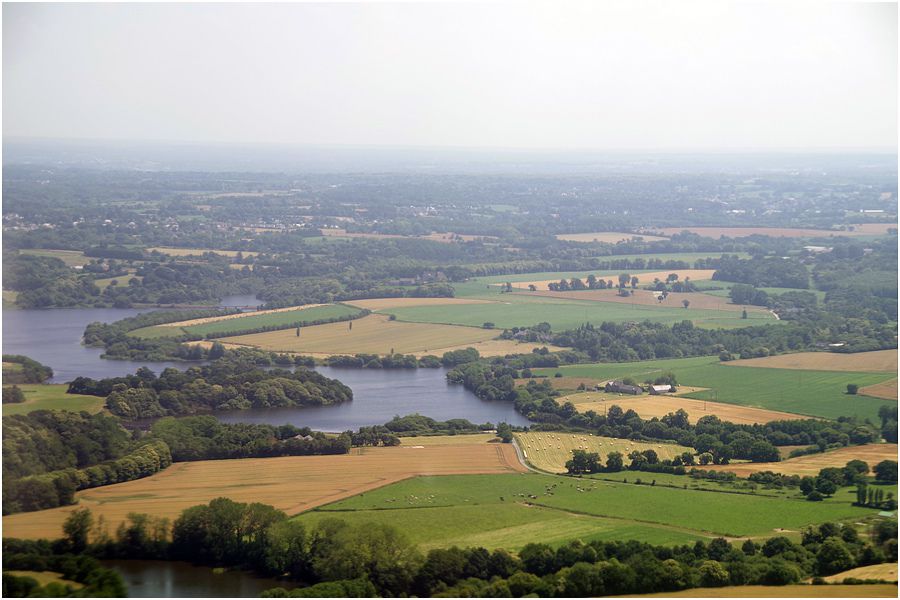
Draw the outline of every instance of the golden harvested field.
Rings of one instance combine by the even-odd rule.
[[[594,242],[612,243],[613,244],[623,241],[627,241],[635,237],[639,237],[647,242],[664,241],[668,239],[667,237],[632,233],[614,232],[595,232],[591,233],[563,234],[556,235],[557,239],[564,241],[581,242],[585,243]]]
[[[378,311],[396,308],[402,308],[416,306],[453,305],[480,304],[490,303],[493,301],[487,300],[460,298],[432,298],[382,298],[358,300],[343,302],[345,304],[374,311]]]
[[[645,419],[664,416],[680,409],[687,411],[690,422],[694,423],[703,416],[712,415],[718,416],[721,420],[741,424],[766,423],[771,421],[797,419],[799,415],[783,412],[717,402],[700,400],[668,395],[654,396],[649,395],[633,396],[610,394],[599,392],[588,392],[560,398],[559,402],[572,401],[580,413],[592,410],[601,415],[613,405],[618,405],[625,411],[632,409]],[[678,393],[689,393],[701,388],[685,389],[682,385]]]
[[[871,224],[860,226],[855,226],[854,231],[825,230],[802,228],[735,227],[671,227],[658,229],[660,233],[670,236],[683,231],[688,231],[701,236],[717,239],[723,236],[734,238],[756,235],[764,235],[774,237],[798,238],[807,237],[854,236],[875,235],[886,232],[888,227],[897,227],[897,225],[886,225],[880,228],[880,224]]]
[[[859,372],[896,372],[898,363],[898,349],[883,350],[849,354],[826,352],[805,352],[758,358],[730,361],[722,364],[730,366],[739,366],[790,369]]]
[[[565,463],[572,458],[572,450],[581,449],[599,454],[604,465],[608,453],[621,452],[625,458],[632,451],[654,450],[661,460],[673,458],[692,449],[673,444],[660,444],[637,442],[630,440],[604,437],[587,434],[575,434],[559,432],[530,432],[528,433],[516,433],[515,436],[529,463],[541,470],[558,473],[566,472]]]
[[[842,467],[851,460],[857,459],[867,462],[871,467],[884,460],[897,460],[898,452],[898,445],[885,443],[846,447],[824,453],[808,455],[790,459],[775,463],[739,463],[728,465],[709,465],[705,468],[714,470],[735,472],[739,477],[746,477],[753,473],[763,471],[771,471],[789,475],[816,475],[822,468],[831,467]]]
[[[290,457],[205,461],[176,463],[164,471],[143,479],[81,491],[76,494],[78,505],[2,517],[4,535],[28,539],[60,537],[63,521],[73,509],[80,507],[92,509],[95,517],[102,515],[112,531],[132,512],[145,513],[174,520],[184,509],[222,496],[240,502],[260,502],[273,505],[291,515],[417,475],[481,474],[525,472],[511,444],[481,443],[459,436],[463,443],[442,443],[436,438],[416,444],[405,443],[399,447],[357,448],[347,455]]]
[[[353,321],[332,323],[303,328],[299,338],[292,329],[221,338],[220,342],[258,347],[271,351],[286,351],[314,355],[369,353],[374,354],[403,353],[441,354],[451,348],[463,347],[495,338],[499,335],[498,331],[479,328],[451,325],[390,321],[388,315],[374,314]]]
[[[147,248],[148,252],[156,251],[160,253],[175,257],[196,256],[200,256],[208,252],[231,258],[236,257],[240,252],[244,257],[252,256],[256,256],[260,253],[253,251],[246,251],[224,250],[205,248],[181,248],[159,247]]]
[[[308,304],[310,305],[295,306],[276,309],[236,313],[220,316],[193,319],[184,321],[160,324],[156,327],[185,327],[246,317],[285,312],[296,311],[322,306],[328,306],[325,304]]]
[[[898,379],[894,379],[877,384],[860,388],[858,393],[865,395],[879,398],[897,400],[898,398]]]
[[[669,274],[673,273],[678,274],[679,280],[683,281],[687,277],[694,281],[710,280],[715,271],[711,269],[678,269],[674,270],[639,273],[632,273],[643,283],[652,283],[656,277],[664,281]],[[512,287],[525,290],[529,290],[529,285],[534,285],[540,291],[548,291],[548,283],[558,283],[560,279],[550,279],[534,281],[512,282]],[[621,271],[616,273],[596,274],[598,279],[613,280],[614,284],[618,284],[618,276]],[[497,287],[504,284],[498,283]]]
[[[516,293],[523,295],[607,302],[635,305],[650,306],[672,307],[681,308],[683,300],[689,300],[690,308],[739,312],[746,309],[750,313],[762,313],[769,312],[764,308],[755,306],[732,304],[728,298],[698,292],[678,293],[670,293],[666,299],[660,301],[658,292],[638,289],[633,291],[633,295],[626,297],[620,296],[616,289],[556,292],[551,291],[521,292]]]
[[[870,579],[879,579],[896,582],[898,579],[898,567],[897,563],[885,563],[855,568],[823,578],[829,582],[840,582],[847,578]]]
[[[781,586],[734,586],[714,588],[699,588],[673,592],[627,596],[621,597],[660,597],[715,598],[883,598],[897,598],[897,586],[892,584],[846,585],[828,585],[824,586],[798,585]]]
[[[863,224],[853,224],[854,232],[865,235],[879,235],[888,233],[888,229],[898,229],[898,223],[865,223]]]

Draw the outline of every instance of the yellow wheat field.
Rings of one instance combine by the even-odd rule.
[[[722,364],[730,366],[738,366],[791,369],[857,372],[897,372],[898,360],[898,350],[894,349],[884,350],[847,354],[827,352],[803,352],[758,358],[730,361]]]
[[[220,342],[257,347],[271,351],[285,351],[313,355],[325,355],[366,353],[383,355],[392,352],[406,354],[441,354],[449,349],[468,346],[498,337],[498,331],[465,326],[391,321],[387,315],[374,314],[353,321],[332,323],[302,328],[299,338],[295,329],[291,329],[221,338]]]
[[[619,452],[625,457],[626,465],[630,462],[627,458],[628,454],[634,451],[655,450],[660,460],[671,459],[685,452],[692,452],[693,449],[673,444],[636,442],[631,440],[595,436],[585,433],[576,434],[560,432],[530,432],[514,434],[520,447],[525,454],[528,462],[538,469],[558,473],[566,472],[565,463],[572,458],[572,451],[578,449],[599,453],[602,464],[606,463],[608,453]]]

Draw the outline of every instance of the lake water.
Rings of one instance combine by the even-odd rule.
[[[465,418],[476,424],[506,422],[517,425],[527,425],[529,421],[515,412],[511,403],[482,401],[461,386],[447,384],[444,369],[403,369],[385,370],[318,367],[318,371],[329,377],[338,378],[354,391],[354,401],[340,405],[320,407],[237,411],[218,415],[223,422],[249,422],[281,425],[288,423],[324,431],[340,431],[384,423],[396,415],[419,413],[436,419]],[[100,358],[102,350],[81,345],[82,334],[87,324],[94,321],[111,322],[154,309],[49,309],[45,310],[3,310],[2,352],[6,354],[24,354],[54,369],[54,383],[68,382],[78,376],[87,376],[96,379],[126,375],[145,365],[157,373],[168,367],[187,369],[193,362],[153,362],[106,360]],[[222,305],[241,306],[253,304],[254,296],[237,296],[223,299]]]
[[[244,598],[259,597],[263,591],[275,587],[292,588],[296,586],[286,582],[256,577],[249,573],[237,571],[217,572],[210,568],[195,566],[188,563],[150,560],[103,560],[103,565],[116,571],[121,575],[127,587],[129,597],[183,597],[198,598],[239,597]]]

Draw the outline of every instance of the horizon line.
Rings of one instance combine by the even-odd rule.
[[[466,152],[500,152],[525,154],[542,153],[564,154],[573,153],[618,154],[706,154],[714,153],[743,154],[841,154],[898,154],[898,148],[849,146],[771,147],[706,146],[686,147],[665,146],[661,147],[541,147],[535,146],[519,147],[455,145],[389,144],[375,143],[340,143],[318,142],[312,143],[281,141],[176,140],[170,139],[97,138],[2,135],[2,144],[22,142],[130,144],[196,146],[217,146],[226,147],[259,146],[286,147],[300,149],[357,150],[404,150]]]

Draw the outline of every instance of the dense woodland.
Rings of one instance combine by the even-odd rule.
[[[239,356],[228,356],[201,366],[195,366],[183,371],[171,368],[163,370],[158,376],[146,368],[139,369],[134,375],[97,380],[79,376],[69,384],[69,392],[106,397],[106,407],[113,414],[130,420],[173,415],[182,415],[222,410],[292,406],[317,406],[352,401],[352,390],[337,380],[328,378],[310,369],[300,368],[293,371],[278,368],[267,370],[259,367],[254,360]]]

